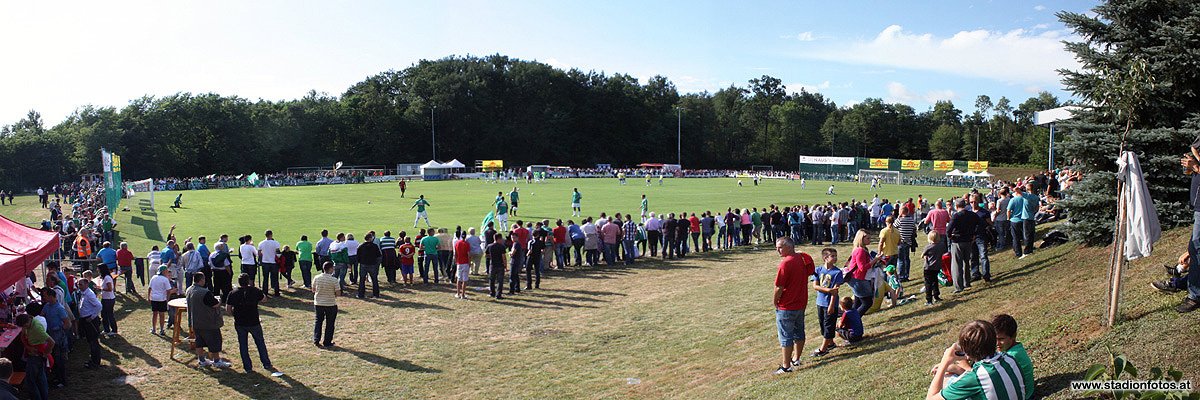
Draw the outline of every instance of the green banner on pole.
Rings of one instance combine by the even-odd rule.
[[[102,162],[106,202],[106,206],[110,215],[115,214],[123,193],[123,189],[121,173],[121,157],[102,148]]]

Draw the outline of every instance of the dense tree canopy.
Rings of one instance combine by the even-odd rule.
[[[449,57],[371,76],[335,96],[312,92],[298,100],[254,101],[234,96],[186,93],[136,99],[123,108],[84,106],[60,123],[48,129],[37,112],[0,130],[0,188],[27,189],[73,179],[100,169],[99,148],[103,146],[123,156],[126,179],[278,171],[293,166],[321,166],[335,163],[384,165],[428,161],[434,154],[431,138],[436,130],[436,154],[439,159],[504,159],[510,166],[538,163],[584,166],[605,163],[627,165],[645,162],[675,162],[678,124],[682,125],[682,163],[689,168],[742,168],[756,163],[794,170],[798,154],[930,159],[974,159],[978,139],[980,159],[1008,163],[1045,163],[1046,130],[1032,125],[1030,113],[1059,105],[1048,92],[1029,99],[1013,110],[1009,100],[976,102],[976,110],[967,116],[949,101],[941,101],[925,112],[873,98],[842,108],[818,93],[792,91],[771,75],[753,79],[744,87],[731,86],[714,92],[680,94],[671,81],[658,75],[642,82],[628,75],[556,69],[546,64],[495,55],[486,57]]]
[[[1094,245],[1111,241],[1116,204],[1115,163],[1127,125],[1132,128],[1123,147],[1138,154],[1161,219],[1167,227],[1191,223],[1191,211],[1187,204],[1188,183],[1180,171],[1179,160],[1200,131],[1200,51],[1200,2],[1185,0],[1154,1],[1136,0],[1111,0],[1095,8],[1096,17],[1062,11],[1058,17],[1084,40],[1066,44],[1084,66],[1080,71],[1062,71],[1064,82],[1088,106],[1071,121],[1063,124],[1067,134],[1062,146],[1066,156],[1088,173],[1073,191],[1073,196],[1066,204],[1071,216],[1071,229],[1078,238]],[[1040,106],[1023,104],[1017,109],[1023,113]]]

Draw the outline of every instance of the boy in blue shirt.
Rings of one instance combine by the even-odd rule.
[[[853,308],[853,299],[850,297],[843,297],[841,301],[841,305],[844,310],[837,324],[837,335],[847,342],[853,344],[862,340],[864,331],[861,316],[857,310]]]
[[[824,340],[821,346],[813,352],[813,357],[819,357],[827,354],[830,349],[836,347],[833,341],[835,334],[835,328],[838,312],[838,291],[840,286],[844,281],[844,274],[837,266],[837,251],[832,248],[826,248],[822,250],[823,264],[815,269],[813,287],[817,294],[816,300],[817,308],[816,312],[822,336]]]

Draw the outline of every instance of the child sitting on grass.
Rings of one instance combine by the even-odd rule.
[[[1006,353],[1015,360],[1021,373],[1025,390],[1024,399],[1032,399],[1035,387],[1034,368],[1031,360],[1023,344],[1017,341],[1017,324],[1014,318],[1006,313],[993,316],[991,321],[996,331],[996,338],[997,350]]]
[[[862,340],[864,331],[861,316],[857,310],[853,308],[853,299],[848,296],[841,299],[841,307],[843,311],[839,320],[836,325],[837,331],[837,335],[850,344],[856,343]]]

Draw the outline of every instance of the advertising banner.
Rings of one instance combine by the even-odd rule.
[[[984,171],[988,169],[989,161],[967,161],[967,168],[969,171],[973,171],[977,172]]]
[[[849,165],[851,166],[855,164],[855,157],[842,157],[820,156],[800,156],[800,162],[804,164],[838,165]]]
[[[888,169],[889,159],[884,159],[871,158],[869,161],[869,167],[872,169]]]
[[[934,160],[934,171],[949,171],[954,169],[954,160]]]
[[[921,160],[901,160],[901,170],[919,170],[921,166]]]

